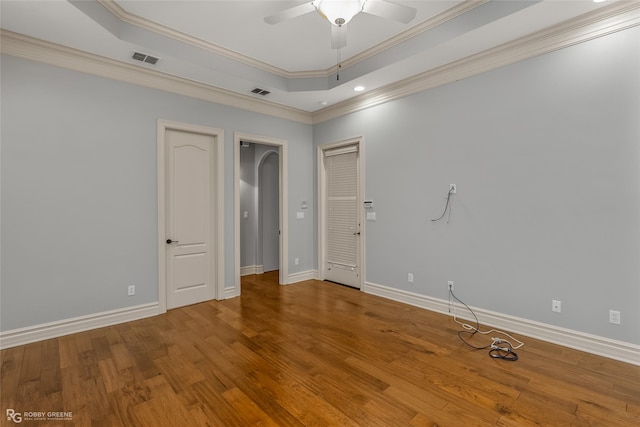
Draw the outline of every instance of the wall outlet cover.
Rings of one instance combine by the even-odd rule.
[[[609,322],[612,324],[621,324],[621,316],[620,311],[613,310],[609,310]]]

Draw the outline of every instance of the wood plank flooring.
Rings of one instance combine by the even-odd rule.
[[[472,351],[457,338],[457,325],[449,317],[390,301],[330,283],[314,281],[279,287],[276,273],[243,277],[242,297],[229,300],[209,302],[173,310],[160,316],[8,349],[1,352],[1,425],[18,425],[6,418],[5,411],[72,411],[72,420],[50,421],[24,421],[19,425],[50,426],[434,426],[640,426],[640,367],[623,363],[520,336],[526,342],[516,362],[491,359],[485,351]]]

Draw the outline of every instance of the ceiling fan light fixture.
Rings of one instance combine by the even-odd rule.
[[[322,15],[334,25],[341,26],[346,24],[356,15],[361,12],[367,0],[314,0],[313,4]]]

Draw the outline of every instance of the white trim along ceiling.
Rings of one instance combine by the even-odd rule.
[[[263,18],[304,1],[185,1],[181,2],[106,0],[53,0],[48,2],[24,1],[0,2],[2,26],[0,49],[2,53],[232,106],[305,123],[317,123],[608,34],[640,24],[640,1],[610,0],[598,3],[589,0],[564,1],[550,0],[496,1],[490,0],[394,1],[417,9],[417,15],[408,25],[362,13],[353,18],[349,25],[347,46],[337,51],[330,47],[330,24],[315,12],[274,25],[265,23]],[[160,58],[155,65],[132,59],[134,51]],[[356,85],[365,86],[364,92],[353,92]],[[263,89],[262,95],[251,92],[257,88]]]

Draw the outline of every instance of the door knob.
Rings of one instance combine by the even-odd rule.
[[[166,242],[168,244],[174,243],[178,243],[178,241],[177,240],[167,239]]]

